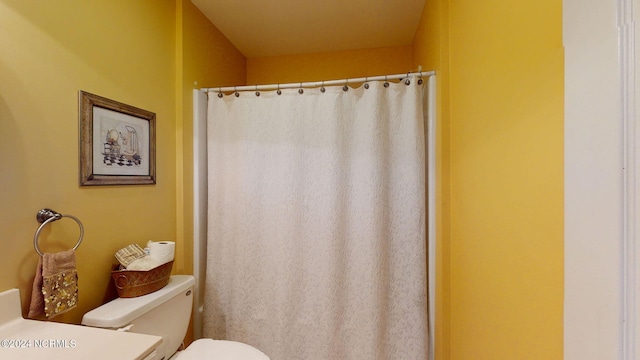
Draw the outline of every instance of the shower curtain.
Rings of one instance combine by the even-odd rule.
[[[220,97],[210,93],[208,107],[208,231],[203,333],[205,337],[240,341],[258,348],[273,360],[307,359],[311,360],[426,359],[428,354],[426,270],[425,149],[423,107],[423,88],[414,77],[409,84],[377,82],[355,88],[333,87],[258,93],[246,92]]]

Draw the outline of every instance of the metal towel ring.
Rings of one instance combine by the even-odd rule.
[[[64,217],[70,218],[76,221],[79,226],[80,230],[80,235],[77,243],[73,248],[74,252],[78,248],[82,241],[83,240],[84,230],[83,226],[79,219],[71,215],[61,214],[53,210],[44,208],[38,211],[36,218],[39,223],[41,223],[34,236],[34,247],[36,252],[41,256],[43,256],[42,252],[38,246],[38,238],[40,233],[44,226],[51,222],[58,220]]]

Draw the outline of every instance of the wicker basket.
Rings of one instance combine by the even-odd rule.
[[[116,287],[119,297],[126,298],[131,298],[149,294],[162,288],[168,284],[169,279],[172,269],[173,261],[171,261],[148,271],[124,270],[112,270],[112,278]]]

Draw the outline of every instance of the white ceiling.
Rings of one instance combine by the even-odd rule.
[[[420,20],[425,0],[191,0],[213,24],[248,58],[347,50],[410,45]]]

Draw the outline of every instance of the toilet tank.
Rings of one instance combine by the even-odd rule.
[[[166,286],[159,290],[143,296],[132,298],[118,298],[95,309],[85,314],[82,320],[82,325],[161,336],[163,340],[157,350],[157,360],[167,360],[178,350],[186,334],[192,311],[194,278],[190,275],[173,275]]]

